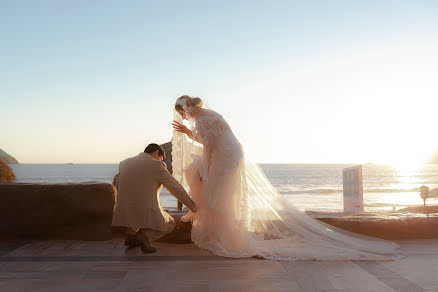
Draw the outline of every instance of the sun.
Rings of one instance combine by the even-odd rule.
[[[413,161],[405,161],[401,163],[399,163],[393,164],[393,166],[398,172],[399,176],[404,177],[408,177],[416,173],[423,168],[424,168],[424,163],[419,161]]]

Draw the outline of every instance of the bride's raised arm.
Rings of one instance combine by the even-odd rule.
[[[216,139],[224,133],[228,128],[226,123],[222,117],[218,113],[212,112],[207,115],[197,116],[195,122],[193,131],[188,128],[180,122],[174,120],[173,125],[174,130],[181,133],[185,134],[192,139],[197,142],[203,145],[204,151],[203,159],[205,163],[206,169],[209,169],[210,162],[213,152],[214,147],[217,143]]]
[[[204,144],[198,135],[193,135],[193,131],[189,129],[184,125],[174,120],[172,125],[175,131],[185,134],[190,138],[194,140],[199,143]]]

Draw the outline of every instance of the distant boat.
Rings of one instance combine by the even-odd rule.
[[[67,163],[67,165],[74,165],[74,163]]]

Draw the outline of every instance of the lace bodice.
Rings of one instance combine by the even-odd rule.
[[[214,143],[214,141],[222,136],[227,133],[231,132],[230,128],[222,116],[210,110],[206,109],[200,109],[199,113],[195,119],[195,123],[193,131],[195,139],[199,139],[204,146],[208,146]]]

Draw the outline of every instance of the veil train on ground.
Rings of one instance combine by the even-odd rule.
[[[233,141],[234,135],[230,128],[230,138],[222,138],[214,150],[194,141],[183,134],[174,131],[172,141],[172,160],[173,175],[188,191],[199,208],[193,221],[192,241],[198,246],[220,256],[231,257],[250,257],[255,256],[277,260],[390,260],[403,258],[396,243],[349,232],[321,222],[298,210],[273,187],[260,168],[246,157],[243,148],[237,140]],[[218,125],[214,123],[224,119],[214,111],[207,110],[208,124],[211,128],[202,131],[214,131]],[[193,130],[201,127],[200,120],[190,122]],[[175,111],[174,120],[184,123],[180,115]]]

